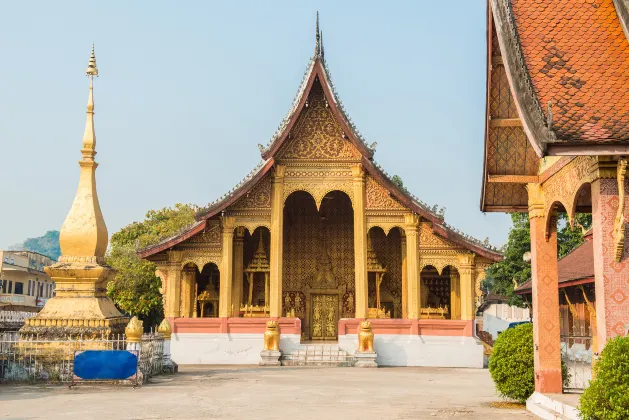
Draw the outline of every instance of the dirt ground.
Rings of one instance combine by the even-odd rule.
[[[388,368],[370,369],[348,368],[280,368],[197,366],[182,366],[178,375],[156,377],[140,388],[79,385],[71,390],[66,386],[0,385],[0,420],[9,419],[235,419],[362,419],[533,419],[526,410],[493,408],[488,404],[499,401],[487,370],[423,368]]]

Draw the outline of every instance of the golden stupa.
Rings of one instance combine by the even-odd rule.
[[[86,74],[90,80],[86,125],[83,139],[82,158],[79,162],[80,168],[80,180],[74,201],[60,231],[61,256],[56,264],[44,269],[56,284],[56,296],[48,300],[42,310],[35,317],[28,319],[24,327],[20,330],[21,338],[26,339],[36,336],[43,338],[94,337],[92,338],[106,337],[124,332],[124,328],[128,321],[119,311],[106,293],[106,285],[113,277],[115,273],[113,269],[105,264],[104,258],[108,242],[108,233],[100,207],[96,189],[95,172],[98,165],[94,160],[96,143],[94,122],[93,79],[98,73],[93,46]]]

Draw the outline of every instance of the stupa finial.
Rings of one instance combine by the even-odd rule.
[[[86,71],[86,75],[90,77],[97,76],[98,76],[98,70],[96,62],[94,46],[93,42],[92,47],[91,54]]]
[[[321,35],[319,27],[319,14],[317,10],[316,17],[316,38],[315,53],[315,57],[320,57],[321,55],[322,50],[321,45]]]
[[[94,50],[93,46],[86,73],[90,80],[86,124],[83,139],[82,158],[79,162],[81,170],[79,184],[72,207],[63,224],[60,233],[60,243],[62,255],[60,261],[72,261],[79,258],[83,261],[93,260],[97,262],[102,261],[107,247],[108,239],[108,233],[100,207],[96,188],[95,171],[98,164],[94,161],[96,142],[94,123],[93,77],[98,75]]]

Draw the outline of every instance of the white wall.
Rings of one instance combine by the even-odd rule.
[[[501,303],[499,304],[495,303],[488,306],[483,313],[483,330],[491,334],[494,340],[497,338],[499,332],[506,330],[511,322],[515,322],[530,321],[530,312],[528,308],[521,308]]]

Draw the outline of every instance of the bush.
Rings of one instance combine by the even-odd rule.
[[[501,396],[524,403],[534,391],[534,363],[533,340],[533,325],[529,323],[519,325],[504,331],[497,337],[489,361],[489,370],[497,390]]]
[[[595,378],[581,397],[579,409],[582,418],[590,420],[606,420],[629,419],[629,337],[617,337],[608,341],[594,368]]]
[[[535,389],[534,376],[534,360],[533,323],[520,324],[514,328],[510,328],[502,332],[495,341],[492,353],[489,360],[489,370],[497,390],[501,396],[523,403],[531,396]],[[569,377],[567,366],[562,362],[562,379],[565,386],[569,383]]]

